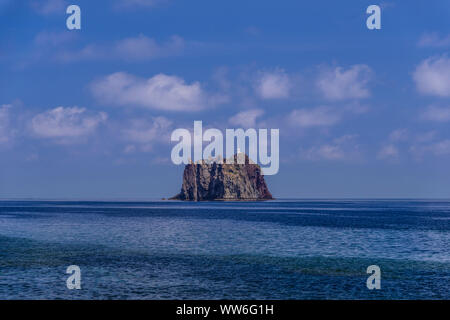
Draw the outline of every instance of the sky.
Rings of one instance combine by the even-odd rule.
[[[73,1],[55,0],[0,0],[0,198],[85,199],[157,199],[175,195],[181,188],[183,166],[173,164],[169,156],[175,144],[169,140],[172,131],[178,128],[192,129],[195,119],[210,128],[275,128],[280,130],[280,168],[277,174],[265,178],[275,198],[450,198],[450,1],[432,1],[318,1],[124,0]],[[366,8],[373,3],[381,7],[381,30],[368,30]],[[66,9],[71,3],[81,7],[81,30],[68,30]]]

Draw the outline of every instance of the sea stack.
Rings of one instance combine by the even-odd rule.
[[[237,163],[237,155],[234,155],[234,161],[226,160],[221,163],[213,160],[187,164],[184,170],[182,187],[180,193],[169,199],[174,200],[199,201],[211,201],[215,200],[230,201],[243,201],[272,200],[273,198],[269,191],[263,176],[259,165],[252,162],[245,154],[245,163],[241,164]]]

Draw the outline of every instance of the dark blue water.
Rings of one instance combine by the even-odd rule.
[[[0,299],[303,299],[450,299],[450,201],[365,201],[359,200],[337,201],[287,201],[206,203],[162,202],[0,201]],[[66,286],[66,268],[70,265],[79,265],[82,275],[82,290],[69,290]],[[366,285],[368,265],[378,265],[381,269],[381,290],[368,290]]]

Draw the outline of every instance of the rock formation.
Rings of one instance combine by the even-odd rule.
[[[172,198],[172,200],[208,201],[214,200],[271,200],[273,198],[266,184],[259,165],[254,163],[245,155],[245,164],[237,164],[237,155],[234,155],[234,163],[226,159],[223,164],[215,161],[209,161],[201,163],[192,163],[185,166],[183,177],[183,182],[181,192]]]

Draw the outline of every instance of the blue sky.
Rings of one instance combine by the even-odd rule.
[[[172,164],[170,134],[176,128],[192,129],[194,120],[202,120],[204,126],[220,128],[280,128],[280,169],[278,175],[266,177],[274,197],[318,198],[363,197],[393,197],[450,198],[450,22],[450,2],[444,1],[242,1],[118,0],[74,1],[82,11],[82,29],[70,31],[66,28],[66,7],[71,3],[61,0],[0,0],[0,198],[161,198],[176,194],[180,188],[183,167]],[[368,30],[366,8],[373,3],[381,6],[382,30]]]

